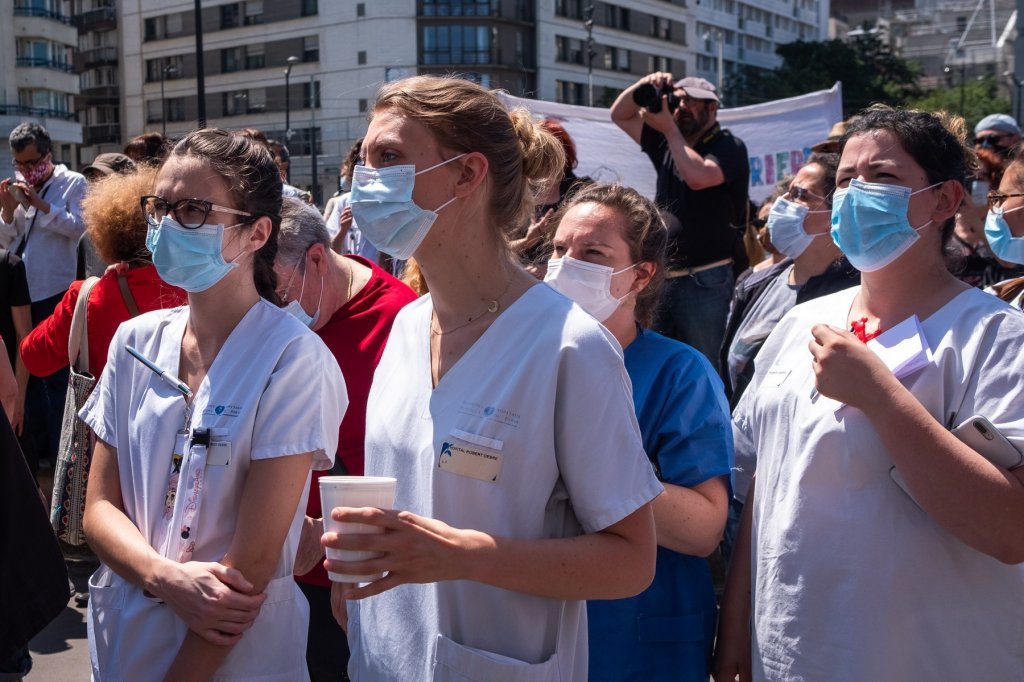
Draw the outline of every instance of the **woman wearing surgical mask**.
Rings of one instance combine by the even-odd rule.
[[[280,222],[281,179],[268,150],[232,132],[208,129],[190,133],[173,148],[141,204],[150,227],[146,243],[160,279],[187,291],[188,306],[143,314],[122,324],[113,338],[104,370],[81,415],[96,436],[84,521],[85,533],[103,565],[90,579],[89,632],[93,678],[136,680],[219,679],[308,680],[305,655],[308,606],[292,576],[311,468],[329,468],[337,448],[339,424],[348,401],[337,362],[306,326],[278,307],[273,264]]]
[[[737,291],[732,302],[722,349],[723,379],[732,408],[736,405],[754,373],[756,355],[773,328],[794,305],[859,284],[859,274],[843,256],[829,235],[832,199],[839,156],[835,154],[813,154],[793,177],[786,192],[772,203],[766,224],[772,244],[787,258],[781,265],[760,275],[751,275]]]
[[[653,503],[658,543],[656,572],[652,586],[634,598],[588,601],[590,680],[707,680],[717,606],[706,556],[718,546],[726,516],[732,441],[727,406],[721,383],[707,359],[695,349],[647,330],[657,303],[667,232],[655,205],[634,190],[617,185],[595,185],[581,189],[559,213],[546,282],[601,320],[623,348],[625,365],[633,387],[633,400],[646,454],[666,490]]]
[[[644,453],[629,394],[629,383],[615,339],[594,319],[521,268],[510,253],[507,236],[530,217],[534,193],[563,169],[561,145],[523,110],[508,111],[496,95],[465,79],[419,76],[386,84],[378,94],[353,180],[352,212],[364,235],[394,259],[414,256],[431,291],[399,312],[374,377],[367,407],[365,474],[397,478],[394,509],[337,507],[332,519],[381,526],[382,535],[325,533],[325,546],[379,552],[379,558],[356,562],[327,560],[328,571],[353,575],[388,574],[363,586],[333,584],[338,619],[348,621],[352,679],[413,681],[443,679],[586,681],[587,675],[585,599],[631,597],[649,586],[655,561],[655,534],[650,502],[663,491]]]
[[[715,679],[795,680],[1017,679],[1024,664],[1024,574],[1016,564],[1024,562],[1024,470],[1011,471],[991,462],[950,430],[983,415],[1008,439],[1024,437],[1024,317],[997,299],[963,283],[945,268],[943,247],[963,200],[972,157],[961,140],[933,114],[875,105],[850,121],[844,138],[832,215],[832,237],[862,275],[862,285],[797,306],[781,321],[762,348],[753,381],[734,412],[734,439],[748,442],[757,455],[757,465],[727,581],[716,654]]]
[[[985,223],[985,235],[991,250],[1001,263],[1024,267],[1024,210],[1024,168],[1024,159],[1017,157],[1006,169],[1002,177],[998,190],[990,192],[988,196],[988,212]],[[1024,277],[1016,277],[994,284],[990,291],[1018,308],[1024,307]]]

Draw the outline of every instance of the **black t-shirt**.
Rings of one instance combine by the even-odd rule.
[[[666,139],[662,134],[645,124],[641,133],[641,149],[649,156],[657,171],[656,203],[679,219],[679,226],[671,226],[666,256],[668,269],[697,267],[733,257],[739,227],[745,224],[745,213],[748,199],[749,165],[747,150],[744,142],[716,124],[692,148],[704,158],[713,160],[722,169],[724,184],[695,191],[679,179]]]
[[[14,306],[20,306],[29,305],[31,301],[29,293],[24,263],[13,252],[0,248],[0,334],[3,338],[13,368],[17,351],[17,342],[11,309]]]

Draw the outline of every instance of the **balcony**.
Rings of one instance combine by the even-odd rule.
[[[60,71],[66,73],[75,73],[75,69],[73,65],[60,61],[45,58],[27,57],[18,57],[16,61],[16,66],[23,68],[45,68]]]
[[[74,22],[80,33],[84,33],[101,30],[116,29],[116,11],[114,7],[103,7],[79,14],[74,18]]]
[[[96,86],[82,89],[76,100],[79,104],[79,108],[85,108],[83,106],[107,104],[119,104],[119,90],[118,86],[107,86]]]
[[[66,16],[57,12],[34,6],[31,4],[23,2],[15,2],[14,11],[15,16],[47,18],[68,25],[73,25],[73,21],[71,17]]]
[[[87,146],[106,144],[120,144],[121,139],[120,132],[120,125],[115,123],[113,124],[104,124],[85,126],[83,128],[83,144]]]
[[[58,110],[32,107],[17,105],[0,105],[0,115],[27,117],[51,118],[65,120],[76,120],[78,115],[74,112],[70,112]]]
[[[115,47],[101,47],[79,52],[76,56],[76,65],[78,70],[81,71],[102,66],[116,66],[118,63],[118,49]]]

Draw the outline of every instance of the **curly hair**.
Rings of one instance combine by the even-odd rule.
[[[90,184],[82,204],[83,216],[87,233],[99,256],[107,263],[139,261],[151,261],[151,255],[145,244],[148,226],[140,205],[139,198],[152,193],[157,171],[155,167],[143,165],[131,173],[106,176]]]

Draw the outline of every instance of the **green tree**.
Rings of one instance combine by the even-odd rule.
[[[915,65],[893,54],[875,35],[863,35],[848,42],[836,39],[822,42],[810,41],[797,41],[777,46],[776,52],[783,60],[782,66],[770,71],[745,67],[730,78],[726,90],[730,105],[737,106],[798,95],[831,87],[836,80],[842,82],[845,115],[850,115],[874,102],[902,104],[909,98],[920,94],[916,85],[918,70]]]
[[[961,73],[955,70],[950,73],[951,77],[944,87],[940,87],[922,94],[918,97],[910,99],[907,104],[915,108],[931,111],[945,111],[962,115],[966,120],[969,130],[973,130],[974,126],[984,117],[993,113],[1004,113],[1010,111],[1010,102],[1008,98],[999,94],[996,80],[992,75],[976,78],[966,78],[961,85]]]

